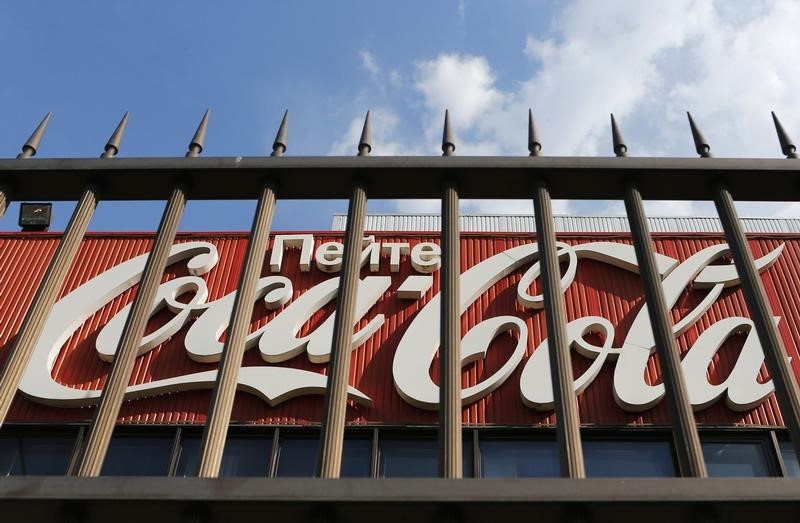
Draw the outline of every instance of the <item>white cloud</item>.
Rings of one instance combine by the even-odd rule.
[[[380,73],[380,68],[375,58],[370,51],[363,49],[359,51],[359,58],[360,58],[362,67],[374,78],[377,78]]]
[[[403,84],[403,79],[401,73],[395,69],[392,69],[389,73],[389,81],[392,86],[397,87],[401,87]]]
[[[433,60],[416,63],[418,78],[415,87],[423,96],[425,105],[441,116],[446,108],[451,110],[451,120],[458,119],[459,124],[468,127],[472,126],[479,118],[502,103],[503,95],[494,86],[494,78],[486,58],[453,54],[442,54]]]
[[[695,156],[685,112],[690,109],[717,156],[779,157],[780,151],[768,111],[775,109],[789,133],[800,133],[800,106],[796,100],[800,87],[800,68],[794,66],[796,50],[800,48],[800,2],[785,0],[741,2],[690,0],[654,0],[634,6],[627,0],[574,0],[555,17],[548,34],[530,35],[521,52],[529,58],[530,73],[524,81],[500,89],[495,73],[485,57],[451,52],[414,63],[413,82],[403,82],[403,89],[411,88],[412,108],[418,95],[427,143],[425,154],[438,153],[444,108],[449,108],[459,155],[526,155],[526,117],[528,107],[533,108],[546,155],[611,155],[609,112],[616,114],[632,155]],[[646,202],[650,214],[714,214],[714,207],[708,202]],[[753,216],[800,216],[800,204],[744,203],[737,204],[741,214]],[[527,212],[530,203],[469,201],[463,205],[468,212]],[[570,206],[562,204],[561,211],[601,212],[611,209],[623,210],[620,202],[587,205],[579,201]],[[384,151],[414,152],[416,148],[407,147],[393,126]]]
[[[800,68],[793,67],[795,50],[800,49],[800,2],[785,0],[739,3],[686,0],[652,1],[632,9],[629,1],[574,0],[555,19],[549,35],[530,36],[523,51],[531,60],[531,75],[516,87],[505,91],[498,88],[490,64],[481,56],[442,54],[432,60],[417,63],[417,87],[429,112],[425,126],[433,140],[441,128],[443,107],[450,108],[459,154],[525,154],[525,117],[528,107],[533,107],[546,155],[611,155],[608,112],[616,113],[633,155],[694,156],[685,110],[691,110],[717,156],[779,156],[780,152],[768,110],[775,108],[787,129],[800,131],[800,111],[795,94],[800,91]],[[713,214],[713,205],[699,202],[647,202],[648,213],[661,214]],[[742,214],[800,216],[800,205],[740,204]],[[485,204],[475,209],[494,209],[497,204]]]

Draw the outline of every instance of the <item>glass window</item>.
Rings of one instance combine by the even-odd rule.
[[[279,450],[278,463],[276,475],[279,477],[313,477],[315,472],[319,446],[319,439],[316,437],[284,437],[282,431],[279,440]]]
[[[219,476],[268,476],[272,450],[272,435],[258,437],[229,434],[224,449]],[[197,475],[199,468],[201,437],[198,435],[184,437],[181,443],[181,451],[176,470],[176,476],[184,477]]]
[[[340,477],[370,477],[371,473],[372,440],[367,438],[346,438],[344,444]]]
[[[175,474],[178,477],[188,477],[197,476],[199,469],[199,460],[201,437],[194,435],[189,436],[183,435],[181,442],[181,447]]]
[[[593,441],[589,440],[583,442],[583,449],[587,476],[592,477],[674,477],[676,472],[670,443],[666,441],[619,441]]]
[[[73,449],[75,441],[74,435],[66,435],[62,436],[7,436],[0,439],[0,475],[62,475],[66,472]]]
[[[759,442],[703,442],[702,446],[709,477],[743,477],[766,476],[770,475],[768,459],[763,445]]]
[[[784,463],[787,477],[800,477],[800,462],[799,464],[796,451],[793,445],[790,441],[781,441],[779,444],[781,453]]]
[[[379,477],[439,477],[439,448],[437,439],[422,438],[418,439],[394,437],[381,438],[379,453]],[[462,445],[463,455],[463,477],[473,477],[472,444],[471,440],[465,440]]]
[[[490,478],[515,477],[556,477],[560,475],[560,465],[556,441],[544,440],[485,439],[481,439],[480,443],[481,469],[481,477]]]
[[[319,446],[318,436],[311,437],[305,436],[284,436],[282,431],[279,440],[279,453],[276,477],[314,477],[318,458]],[[366,438],[344,438],[340,477],[370,477],[371,450],[371,440]]]
[[[174,440],[174,436],[121,435],[112,437],[109,446],[102,468],[101,475],[110,476],[164,476],[168,474]]]

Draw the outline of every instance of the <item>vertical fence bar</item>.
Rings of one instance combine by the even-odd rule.
[[[358,287],[360,280],[360,260],[367,200],[366,185],[362,180],[356,180],[349,203],[345,235],[344,251],[336,309],[327,387],[324,400],[319,457],[319,478],[336,478],[340,476],[347,403],[347,394],[353,338],[353,326]],[[370,112],[366,116],[358,149],[358,156],[368,156],[371,151],[371,133]]]
[[[253,310],[256,285],[260,276],[265,256],[272,221],[275,209],[275,193],[271,183],[266,183],[261,189],[252,225],[242,270],[231,315],[229,333],[225,343],[210,403],[208,420],[204,428],[201,445],[201,454],[198,475],[205,478],[213,478],[218,476],[222,460],[226,438],[237,387],[239,374],[245,350],[245,341],[248,334]],[[281,157],[286,150],[288,117],[288,110],[284,115],[274,142],[272,156]]]
[[[645,293],[646,304],[662,374],[673,431],[673,435],[678,463],[681,476],[703,478],[707,477],[706,468],[695,420],[681,368],[681,362],[675,339],[673,325],[665,299],[660,275],[658,271],[650,232],[644,210],[642,198],[635,179],[629,179],[624,187],[624,200]],[[621,158],[627,156],[627,148],[612,113],[611,118],[613,147],[616,156]]]
[[[773,381],[780,410],[790,434],[793,445],[800,456],[800,394],[770,309],[761,279],[756,268],[731,195],[723,181],[719,181],[713,188],[713,199],[741,282],[746,304],[764,353],[767,369]],[[710,146],[700,131],[689,113],[687,113],[697,153],[702,157],[712,157]],[[773,113],[774,120],[784,154],[789,158],[794,158],[795,148]]]
[[[548,347],[553,388],[556,418],[556,433],[560,451],[561,476],[572,478],[585,478],[585,471],[580,432],[580,424],[577,401],[573,384],[573,375],[569,343],[566,331],[566,317],[564,301],[560,283],[560,272],[550,194],[546,180],[539,178],[534,183],[534,213],[542,276],[542,291],[544,299]],[[529,110],[529,150],[532,156],[540,156],[541,144],[537,135],[532,114]]]
[[[714,201],[741,281],[746,303],[764,353],[768,371],[775,386],[775,394],[785,423],[788,429],[796,452],[800,457],[800,394],[783,346],[766,297],[761,279],[756,269],[730,193],[721,182],[714,188]]]
[[[41,333],[42,329],[55,301],[96,208],[97,201],[94,188],[90,186],[83,190],[64,233],[49,264],[43,279],[25,316],[16,339],[0,372],[0,427],[3,424],[14,399],[16,391]],[[127,112],[109,140],[101,157],[112,158],[118,152],[127,119]],[[23,148],[23,153],[29,153],[22,159],[35,155],[40,140],[50,116],[50,112],[45,118]]]
[[[90,477],[100,474],[107,450],[136,358],[136,354],[147,324],[157,289],[163,276],[165,267],[186,202],[185,193],[182,184],[178,184],[173,190],[168,200],[156,234],[153,248],[148,257],[142,277],[113,360],[110,371],[91,425],[83,455],[77,472],[77,476]],[[196,157],[202,151],[209,114],[207,110],[190,145],[186,157]]]
[[[443,184],[441,245],[442,257],[442,265],[440,276],[441,313],[440,320],[440,394],[439,417],[440,473],[443,478],[462,478],[461,385],[460,344],[461,339],[460,324],[460,243],[459,220],[459,196],[456,181],[448,178]],[[443,156],[453,156],[455,149],[455,144],[449,120],[449,112],[445,111],[442,147]]]

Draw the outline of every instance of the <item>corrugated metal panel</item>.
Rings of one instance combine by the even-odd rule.
[[[401,232],[426,232],[439,231],[441,227],[440,215],[428,214],[371,214],[366,216],[365,227],[366,231]],[[465,232],[534,232],[536,227],[533,215],[460,215],[460,229]],[[589,216],[555,215],[554,219],[556,231],[567,233],[610,233],[629,232],[629,225],[626,216]],[[717,217],[647,217],[652,232],[663,233],[722,233],[722,225]],[[787,234],[800,234],[800,219],[788,218],[742,218],[742,222],[745,232],[752,233]],[[346,228],[346,214],[333,215],[331,230],[342,231]]]
[[[398,342],[417,313],[438,290],[438,275],[434,275],[434,287],[422,300],[411,302],[398,300],[395,290],[412,271],[406,256],[389,290],[368,315],[383,313],[387,320],[376,334],[353,353],[351,383],[374,399],[373,407],[351,406],[348,410],[348,423],[435,424],[436,414],[414,408],[401,399],[392,385],[391,364]],[[575,281],[565,293],[568,320],[592,314],[607,317],[616,328],[615,346],[619,346],[643,302],[641,285],[636,275],[590,260],[581,260]],[[0,316],[3,354],[7,350],[56,242],[53,235],[0,235]],[[796,373],[800,376],[800,280],[800,239],[764,237],[750,240],[755,256],[760,256],[784,242],[786,246],[776,264],[764,273],[763,281],[775,314],[783,317],[779,328]],[[53,376],[62,383],[85,389],[102,387],[109,367],[94,354],[94,343],[100,327],[132,299],[134,290],[122,294],[88,320],[66,344],[57,360]],[[101,272],[150,248],[151,235],[93,235],[84,240],[61,295]],[[552,424],[555,416],[527,409],[520,400],[519,383],[522,364],[502,387],[464,410],[465,424],[531,425]],[[606,364],[597,379],[579,398],[581,421],[588,424],[669,424],[665,403],[643,413],[627,413],[614,404],[612,390],[613,364]],[[130,402],[123,407],[120,420],[127,423],[204,423],[210,392],[193,391]],[[526,359],[545,337],[544,314],[523,311],[515,301],[515,288],[524,270],[509,275],[477,299],[461,318],[464,332],[484,319],[501,314],[514,314],[526,320],[530,333]],[[319,423],[322,406],[322,397],[301,397],[273,407],[252,396],[240,392],[234,405],[233,420],[243,423],[292,424]],[[190,360],[182,347],[186,327],[170,340],[137,360],[131,384],[213,368]],[[245,234],[227,234],[202,237],[183,235],[178,241],[203,239],[217,245],[221,261],[206,277],[212,301],[234,290],[245,247]],[[723,401],[696,415],[700,424],[781,425],[781,417],[773,397],[745,414],[728,410]],[[467,234],[461,238],[462,271],[495,254],[530,241],[522,236]],[[686,351],[705,328],[722,318],[747,314],[741,290],[727,290],[696,325],[678,339],[679,350]],[[27,422],[63,422],[89,419],[93,409],[61,409],[42,406],[17,396],[8,421]],[[508,334],[495,340],[486,359],[465,367],[461,385],[470,387],[493,372],[505,362],[514,341]],[[703,248],[723,241],[721,237],[663,237],[656,238],[656,250],[682,260]],[[281,273],[294,281],[295,297],[330,276],[314,269],[306,274],[298,270],[298,251],[287,251]],[[736,336],[719,351],[708,371],[711,381],[724,379],[738,356],[743,336]],[[380,234],[380,242],[438,241],[435,235]],[[701,296],[687,291],[673,311],[675,321],[688,312]],[[313,316],[301,329],[300,336],[310,333],[326,319],[333,310],[332,303]],[[325,365],[311,364],[303,354],[282,365],[325,373]],[[268,321],[281,311],[268,312],[260,302],[254,314],[254,330]],[[660,381],[658,364],[651,357],[646,376],[652,384]],[[244,365],[265,365],[256,350],[245,355]],[[339,233],[317,233],[315,243],[342,239]],[[590,361],[574,355],[576,373],[583,373]],[[561,235],[562,240],[577,244],[593,239],[577,235]],[[170,267],[164,280],[185,274],[176,267]],[[630,243],[627,234],[607,240]],[[151,327],[167,318],[159,315],[151,321]],[[385,259],[380,274],[390,275]],[[438,373],[435,361],[430,372],[435,380]]]

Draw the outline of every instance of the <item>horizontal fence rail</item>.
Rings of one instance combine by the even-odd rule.
[[[177,179],[187,180],[190,199],[254,199],[266,177],[278,184],[282,199],[346,199],[350,197],[352,183],[363,179],[368,185],[372,199],[441,198],[441,186],[447,179],[457,179],[460,198],[520,199],[535,177],[548,177],[551,199],[621,199],[625,181],[631,176],[637,176],[640,191],[644,199],[713,200],[713,183],[722,179],[735,199],[758,201],[794,201],[800,191],[800,163],[784,159],[560,157],[346,157],[284,157],[117,158],[112,162],[95,159],[70,159],[0,160],[0,183],[10,200],[77,200],[83,186],[92,181],[103,200],[131,200],[166,199]]]

